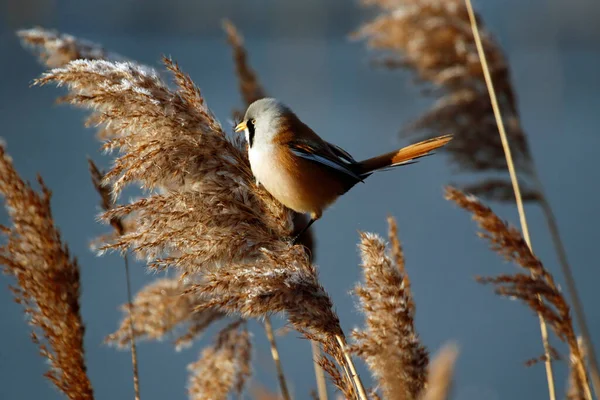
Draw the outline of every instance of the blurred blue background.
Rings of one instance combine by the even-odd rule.
[[[348,41],[347,35],[373,14],[353,1],[209,0],[200,1],[116,0],[0,0],[0,133],[21,175],[32,180],[39,171],[53,191],[53,212],[64,238],[81,263],[83,286],[82,311],[86,326],[86,352],[90,376],[98,399],[132,399],[130,355],[102,345],[102,338],[115,329],[121,317],[118,306],[126,300],[122,262],[117,256],[97,257],[88,250],[88,241],[108,229],[96,223],[98,198],[90,183],[86,163],[87,154],[106,167],[108,160],[100,155],[93,131],[82,127],[85,113],[52,103],[60,92],[54,88],[29,88],[30,81],[44,70],[18,42],[14,30],[39,25],[93,40],[114,51],[144,63],[158,66],[162,54],[171,55],[202,89],[209,105],[229,130],[231,109],[241,105],[230,53],[220,26],[222,17],[230,18],[244,34],[251,61],[269,93],[288,103],[314,130],[361,159],[405,144],[396,133],[402,125],[426,110],[433,100],[421,96],[409,73],[371,69],[365,45]],[[417,327],[423,341],[433,353],[449,340],[458,342],[460,349],[454,399],[524,399],[548,397],[542,364],[527,369],[522,362],[542,353],[537,319],[525,306],[499,298],[473,281],[475,274],[496,274],[513,270],[475,236],[475,226],[468,215],[443,199],[442,186],[457,179],[442,154],[408,168],[371,177],[366,185],[359,185],[330,209],[316,226],[319,275],[334,301],[346,332],[363,322],[349,293],[360,275],[356,230],[386,233],[386,215],[397,217],[417,306]],[[596,255],[598,239],[598,174],[600,66],[600,3],[594,0],[492,0],[475,2],[483,18],[508,55],[523,121],[536,161],[558,219],[596,346],[600,346],[600,312],[597,289],[600,276]],[[11,280],[0,276],[0,343],[0,399],[63,398],[42,376],[47,367],[31,341],[21,307],[13,303],[7,287]],[[187,364],[195,360],[202,347],[211,342],[213,329],[190,349],[177,354],[169,343],[142,343],[139,347],[142,399],[186,399]],[[279,339],[284,368],[296,399],[308,398],[309,390],[315,387],[309,344],[292,333]],[[561,277],[541,213],[535,206],[527,207],[535,251],[561,283]],[[255,348],[253,384],[277,389],[273,365],[261,327],[253,321]],[[133,268],[132,283],[136,291],[154,278],[139,264]],[[562,361],[555,368],[559,393],[563,393],[568,374]],[[496,212],[517,224],[515,207],[494,205]],[[365,381],[369,373],[361,367]],[[3,210],[0,222],[7,222]]]

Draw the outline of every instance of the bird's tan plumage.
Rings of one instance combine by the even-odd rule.
[[[310,214],[311,220],[304,229],[321,217],[324,210],[342,195],[376,171],[403,165],[426,155],[443,146],[451,140],[451,136],[442,136],[410,145],[401,149],[359,162],[343,149],[324,140],[302,121],[286,106],[274,99],[264,98],[251,104],[245,114],[244,119],[234,130],[239,131],[244,130],[249,144],[249,159],[252,170],[257,182],[264,186],[268,192],[289,208],[297,212]]]
[[[386,168],[392,166],[401,164],[427,155],[446,144],[452,139],[452,135],[445,135],[416,143],[392,152],[378,156],[359,162],[360,167],[363,174]]]

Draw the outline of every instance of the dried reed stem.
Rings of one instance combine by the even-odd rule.
[[[356,387],[358,394],[359,400],[368,400],[368,398],[365,389],[357,372],[351,357],[348,351],[345,339],[341,335],[336,335],[335,338],[344,357],[346,361],[348,368],[350,369],[351,377]]]
[[[135,397],[136,400],[140,400],[139,370],[138,366],[137,349],[135,341],[133,307],[131,291],[131,286],[128,257],[126,253],[123,254],[125,278],[126,278],[126,288],[129,319],[129,332],[131,339],[131,352],[133,376],[133,382]],[[110,194],[110,188],[102,184],[104,174],[98,168],[92,160],[88,158],[88,164],[91,178],[95,189],[100,196],[102,209],[107,211],[115,207],[114,199]],[[116,218],[110,221],[116,234],[121,235],[125,232],[124,225],[120,219]]]
[[[477,23],[472,6],[471,0],[465,0],[466,5],[473,34],[483,71],[486,84],[492,105],[496,122],[498,128],[504,151],[516,201],[523,236],[530,250],[533,252],[525,213],[520,188],[513,161],[511,152],[494,88],[478,29]],[[551,362],[551,358],[547,327],[542,315],[538,313],[540,322],[540,329],[546,356],[545,365],[550,399],[555,400],[556,396],[553,372]]]
[[[264,322],[266,334],[270,345],[271,354],[274,361],[277,372],[277,375],[282,395],[285,400],[290,400],[290,397],[280,358],[276,343],[270,318],[267,315]]]
[[[311,340],[311,346],[313,358],[313,362],[317,384],[319,400],[328,400],[326,382],[323,368],[319,365],[318,361],[321,356],[321,352],[319,343]]]
[[[135,344],[134,326],[133,305],[132,301],[131,288],[128,257],[126,253],[123,257],[124,261],[126,279],[127,293],[127,297],[129,313],[129,328],[131,339],[131,353],[133,373],[133,381],[135,397],[136,400],[141,400],[140,394],[139,373],[136,342]]]

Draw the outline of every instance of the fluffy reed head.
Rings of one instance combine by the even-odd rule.
[[[84,327],[80,313],[80,271],[76,260],[70,255],[67,247],[63,244],[59,233],[54,224],[50,207],[51,194],[39,177],[41,193],[37,192],[19,177],[4,149],[0,145],[0,194],[4,197],[6,206],[12,225],[0,228],[8,241],[0,247],[0,263],[3,267],[3,271],[16,279],[16,286],[11,287],[16,302],[24,306],[29,323],[33,326],[32,338],[34,342],[39,345],[40,353],[49,362],[49,370],[46,375],[58,389],[71,399],[93,399],[93,391],[86,371],[83,342],[84,338]]]
[[[364,330],[356,330],[352,333],[356,341],[354,348],[355,352],[366,361],[386,399],[417,399],[421,393],[427,380],[428,351],[421,344],[414,326],[414,303],[410,290],[410,282],[405,269],[403,252],[397,237],[397,229],[395,221],[389,218],[391,248],[389,252],[382,238],[373,234],[361,234],[360,248],[364,278],[364,283],[358,284],[355,290],[360,302],[359,307],[366,317]]]
[[[110,182],[115,196],[128,184],[138,181],[144,189],[162,191],[132,203],[117,207],[105,213],[104,219],[122,218],[135,214],[138,225],[133,232],[126,233],[114,242],[106,245],[104,250],[132,248],[135,253],[148,259],[156,266],[170,265],[191,267],[185,272],[193,272],[202,267],[257,257],[263,247],[284,251],[290,246],[278,239],[287,237],[291,229],[291,214],[265,192],[255,186],[241,142],[227,137],[206,106],[198,90],[188,77],[171,60],[164,60],[180,89],[172,91],[164,84],[156,72],[131,63],[77,60],[43,75],[36,83],[45,84],[52,81],[70,86],[71,93],[64,98],[75,105],[102,111],[96,122],[110,125],[117,134],[105,142],[104,148],[109,151],[118,150],[120,154],[105,178],[106,183]],[[180,253],[177,257],[161,258],[174,252]]]
[[[533,254],[520,233],[516,228],[509,226],[496,215],[491,209],[479,202],[477,198],[471,195],[467,195],[449,186],[446,190],[446,198],[472,214],[473,218],[482,230],[479,235],[490,243],[491,248],[507,260],[522,268],[526,273],[504,274],[494,277],[477,277],[480,283],[493,285],[498,295],[520,300],[532,310],[543,318],[559,338],[568,345],[570,353],[570,359],[574,369],[578,372],[576,386],[581,389],[580,394],[585,394],[584,390],[589,390],[582,352],[575,333],[571,317],[570,307],[550,272],[545,268],[541,261]]]
[[[236,74],[238,78],[239,91],[246,106],[248,106],[258,99],[268,97],[260,82],[256,73],[249,64],[247,51],[244,47],[244,39],[235,26],[230,20],[224,20],[223,27],[227,35],[227,40],[233,51],[233,58]]]
[[[55,31],[37,27],[31,29],[21,30],[17,32],[24,45],[34,48],[37,51],[41,61],[49,67],[58,67],[76,59],[104,59],[109,58],[109,54],[101,45],[85,40],[79,39],[67,34],[62,34]]]
[[[383,51],[385,56],[377,62],[391,68],[406,68],[415,72],[420,82],[425,83],[425,91],[436,96],[437,100],[431,109],[403,129],[403,134],[416,136],[420,139],[436,136],[441,132],[452,132],[454,139],[444,148],[451,156],[452,162],[462,170],[480,174],[480,178],[468,187],[468,191],[499,201],[513,200],[511,185],[507,179],[498,179],[495,175],[506,172],[506,162],[474,41],[467,11],[463,0],[363,0],[364,4],[377,6],[381,11],[380,15],[359,29],[355,37],[366,39],[371,48]],[[503,52],[492,36],[485,28],[481,18],[477,17],[484,48],[497,95],[502,110],[515,164],[523,179],[522,188],[525,200],[538,200],[539,194],[527,139],[520,125],[515,95],[511,81],[509,67]]]
[[[302,246],[290,246],[288,239],[293,230],[294,215],[254,183],[244,145],[240,137],[230,138],[208,108],[199,90],[172,60],[164,59],[165,65],[174,77],[176,89],[169,88],[152,68],[133,63],[102,60],[74,60],[43,75],[36,84],[54,83],[70,88],[63,101],[95,111],[91,123],[99,125],[104,134],[104,150],[118,152],[115,162],[100,184],[110,186],[114,198],[127,186],[135,182],[148,194],[130,203],[113,207],[102,215],[103,221],[132,220],[132,227],[102,246],[100,250],[130,250],[156,268],[174,267],[194,283],[185,293],[197,295],[196,312],[214,307],[216,312],[239,313],[245,316],[261,316],[268,313],[285,311],[296,328],[324,336],[337,335],[341,330],[330,300],[318,281],[315,268],[311,265]],[[248,285],[234,284],[237,277]]]
[[[453,381],[455,362],[458,355],[458,350],[456,345],[452,344],[446,344],[435,356],[431,362],[428,371],[428,379],[423,393],[420,397],[420,400],[445,400],[450,398],[450,393]]]
[[[174,343],[178,350],[189,346],[193,340],[198,338],[207,327],[224,316],[221,312],[211,309],[207,309],[200,312],[194,312],[198,302],[195,295],[184,292],[188,286],[179,279],[162,278],[152,282],[137,293],[131,307],[131,313],[127,304],[122,306],[124,317],[120,324],[118,330],[106,337],[105,342],[122,347],[130,346],[131,336],[129,325],[133,314],[133,334],[136,339],[163,340],[168,334],[176,336]]]
[[[240,396],[250,375],[251,348],[250,335],[244,322],[240,320],[229,325],[220,332],[214,345],[203,350],[197,362],[189,364],[190,375],[188,386],[188,395],[190,400],[221,399],[226,399],[230,393]]]

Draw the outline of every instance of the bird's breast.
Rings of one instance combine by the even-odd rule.
[[[317,164],[303,159],[294,155],[284,146],[264,145],[262,146],[254,146],[249,149],[249,159],[252,171],[258,182],[272,195],[283,204],[294,211],[302,213],[312,213],[319,214],[340,195],[344,192],[343,184],[336,175],[328,169]]]

